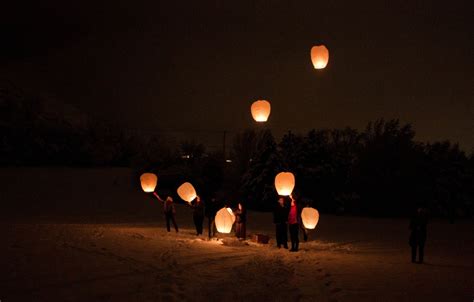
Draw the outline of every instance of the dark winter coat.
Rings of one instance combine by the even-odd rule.
[[[274,209],[273,214],[273,222],[276,224],[285,223],[289,222],[288,221],[289,208],[285,206],[281,206],[278,202]]]
[[[198,218],[203,218],[204,216],[204,204],[201,200],[201,202],[193,201],[191,205],[193,210],[193,217]]]
[[[221,204],[216,200],[210,200],[205,202],[205,214],[208,218],[213,219],[214,219],[217,212],[219,210],[222,208]]]
[[[244,208],[241,209],[243,210],[237,209],[234,212],[234,214],[236,218],[235,222],[238,223],[245,223],[246,221],[246,209]]]
[[[426,215],[419,213],[411,218],[409,227],[411,231],[409,242],[410,245],[424,244],[426,240],[427,234],[427,224],[428,220],[426,216]]]

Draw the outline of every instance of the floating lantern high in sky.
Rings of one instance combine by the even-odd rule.
[[[316,226],[319,220],[319,212],[315,209],[311,207],[304,207],[301,213],[301,217],[304,225],[306,229],[315,229]]]
[[[140,178],[141,186],[144,192],[151,193],[149,192],[154,192],[155,189],[157,184],[157,176],[153,173],[145,173],[140,176]]]
[[[197,196],[197,194],[194,188],[191,183],[187,182],[184,182],[177,190],[177,192],[181,199],[182,199],[185,201],[190,202],[196,198]]]
[[[284,196],[290,196],[295,186],[295,179],[294,175],[290,172],[280,172],[275,178],[275,187],[279,195]]]
[[[231,210],[229,212],[228,208],[221,208],[217,213],[215,217],[215,224],[218,232],[223,233],[230,233],[232,229],[233,224],[235,220],[235,216],[233,214]]]
[[[329,57],[329,52],[327,48],[323,45],[319,45],[321,46],[316,46],[312,47],[311,52],[311,58],[313,65],[315,69],[322,69],[326,67],[328,63]]]
[[[269,102],[265,100],[256,100],[251,106],[251,114],[255,121],[260,122],[265,122],[267,121],[271,111],[271,106]]]

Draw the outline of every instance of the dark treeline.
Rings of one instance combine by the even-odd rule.
[[[423,206],[429,208],[434,215],[445,216],[451,219],[455,217],[472,217],[474,194],[474,158],[472,154],[468,157],[458,146],[447,141],[424,144],[414,141],[415,132],[409,124],[403,125],[397,120],[378,120],[369,123],[364,131],[360,132],[352,128],[323,130],[311,130],[305,135],[296,135],[290,132],[283,136],[280,142],[276,143],[270,131],[259,133],[248,131],[239,135],[235,142],[235,160],[242,173],[241,191],[245,197],[260,208],[268,208],[276,197],[273,187],[274,176],[281,170],[292,171],[296,177],[295,193],[324,212],[341,213],[345,212],[377,216],[392,216],[409,215],[415,207]]]
[[[323,212],[338,213],[350,213],[379,216],[393,216],[408,215],[417,205],[429,208],[433,214],[450,218],[461,217],[472,217],[474,194],[474,154],[466,155],[458,146],[447,141],[425,144],[414,140],[415,133],[410,124],[402,124],[397,120],[379,120],[369,123],[362,132],[351,128],[339,129],[312,130],[303,135],[289,132],[277,143],[270,130],[259,131],[247,130],[235,135],[231,153],[232,163],[227,163],[222,153],[208,153],[203,145],[196,142],[184,142],[178,146],[171,146],[159,137],[126,133],[121,127],[98,121],[80,114],[72,108],[61,106],[45,98],[29,97],[15,89],[0,89],[0,166],[76,166],[80,167],[113,166],[131,167],[139,174],[144,171],[156,171],[160,178],[160,187],[172,193],[181,181],[191,181],[204,198],[218,197],[223,199],[246,202],[251,209],[266,210],[271,209],[277,196],[273,184],[275,175],[282,171],[292,171],[296,177],[295,194]]]

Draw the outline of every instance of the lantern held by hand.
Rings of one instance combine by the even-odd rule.
[[[295,178],[292,172],[280,172],[275,178],[275,187],[277,191],[280,196],[290,196],[295,186]]]
[[[157,177],[154,173],[143,173],[140,177],[140,181],[143,191],[149,193],[154,191],[156,187],[158,178]]]
[[[184,182],[177,190],[177,192],[181,199],[190,203],[193,200],[197,197],[197,194],[194,188],[191,183],[187,182]]]

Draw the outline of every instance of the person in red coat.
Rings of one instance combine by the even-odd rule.
[[[290,208],[288,216],[289,232],[290,233],[291,247],[290,252],[294,252],[298,251],[299,245],[299,230],[300,226],[299,219],[299,213],[297,204],[295,199],[290,195],[291,202],[290,204]]]

